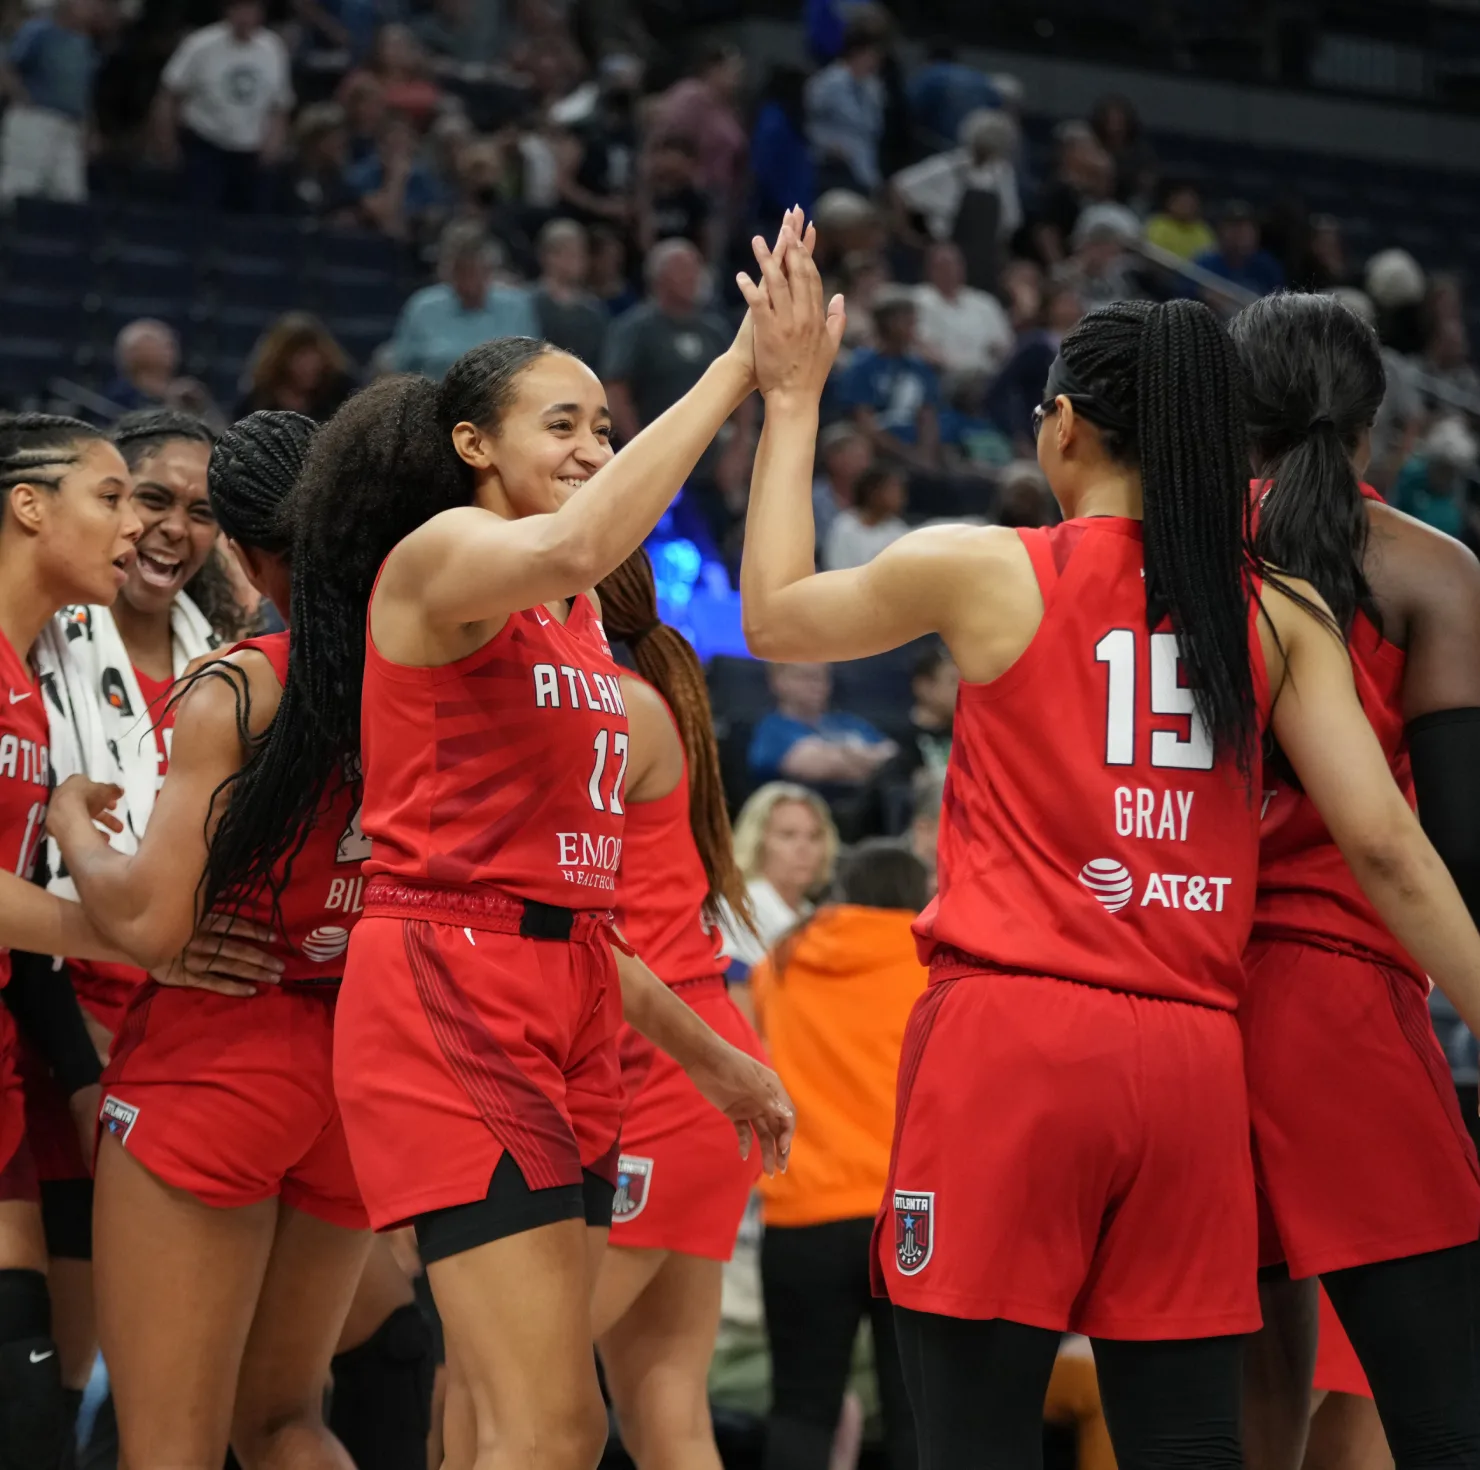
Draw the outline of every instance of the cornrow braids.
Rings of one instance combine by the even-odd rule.
[[[131,472],[136,472],[142,463],[169,442],[181,440],[212,446],[216,443],[216,434],[204,421],[194,415],[171,409],[146,409],[125,414],[115,421],[109,433],[110,441],[118,448]]]
[[[1145,587],[1149,628],[1168,620],[1177,635],[1195,705],[1217,748],[1233,751],[1241,773],[1250,775],[1261,736],[1247,621],[1254,565],[1248,546],[1250,508],[1243,371],[1229,335],[1208,307],[1198,302],[1179,300],[1164,303],[1120,302],[1092,312],[1065,336],[1060,350],[1065,364],[1122,427],[1100,429],[1111,457],[1139,466],[1142,484]],[[1092,404],[1084,415],[1095,422]]]
[[[54,490],[60,483],[60,475],[48,477],[37,473],[72,465],[81,457],[81,445],[106,438],[101,430],[77,418],[37,413],[0,414],[0,495],[23,483],[39,484]]]
[[[473,502],[474,475],[452,447],[451,430],[464,420],[496,432],[501,414],[516,395],[518,378],[536,358],[554,349],[536,338],[501,338],[478,346],[452,365],[440,386],[419,375],[393,375],[378,380],[348,400],[312,438],[301,473],[283,509],[282,527],[289,538],[292,586],[289,671],[276,718],[236,780],[231,806],[214,836],[205,889],[207,907],[273,886],[275,867],[299,851],[323,803],[359,770],[361,701],[370,597],[382,564],[398,542],[442,511]]]
[[[283,509],[303,469],[317,425],[307,416],[287,411],[257,411],[225,430],[215,442],[208,472],[208,484],[213,512],[225,535],[242,544],[280,555],[288,551],[291,537]]]
[[[707,687],[698,656],[686,639],[675,629],[660,620],[652,568],[646,552],[640,548],[597,585],[607,635],[628,646],[640,675],[658,690],[672,712],[686,756],[690,789],[689,821],[708,882],[704,911],[709,922],[717,922],[719,900],[724,899],[739,921],[750,927],[752,920],[745,879],[736,862]]]

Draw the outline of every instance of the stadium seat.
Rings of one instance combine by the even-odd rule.
[[[84,247],[96,240],[104,213],[98,206],[85,203],[75,204],[34,197],[21,197],[14,201],[14,220],[16,229],[27,235],[65,241]]]
[[[406,293],[396,276],[381,272],[359,271],[332,268],[323,272],[316,284],[316,293],[327,314],[343,317],[394,317],[404,301]]]
[[[218,260],[215,273],[215,285],[221,305],[279,314],[303,307],[307,293],[301,274],[280,259],[266,257],[229,255]]]
[[[358,363],[363,364],[393,335],[395,324],[394,316],[370,317],[330,317],[326,324],[345,351]]]
[[[13,402],[38,401],[45,396],[48,380],[54,376],[64,375],[71,366],[72,358],[70,350],[54,339],[11,336],[0,336],[0,397]]]
[[[7,336],[40,340],[51,338],[65,344],[80,340],[85,334],[85,315],[80,297],[75,293],[11,287],[0,285],[0,327]]]
[[[96,274],[92,259],[79,243],[15,233],[0,248],[0,276],[7,285],[64,291],[79,296],[95,288]]]
[[[403,247],[381,235],[358,231],[326,231],[319,238],[319,252],[326,269],[341,267],[352,270],[374,271],[389,275],[397,274],[406,263]]]

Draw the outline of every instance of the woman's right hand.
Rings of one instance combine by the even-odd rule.
[[[763,1169],[767,1175],[786,1170],[795,1126],[795,1110],[777,1074],[732,1044],[717,1038],[702,1060],[685,1068],[686,1074],[702,1096],[727,1117],[737,1130],[742,1158],[748,1158],[753,1137],[759,1142]]]
[[[89,823],[96,823],[113,832],[122,832],[122,824],[112,811],[124,794],[123,789],[115,784],[98,782],[79,774],[67,778],[52,794],[48,808],[47,833],[58,841],[70,821],[84,814]]]
[[[256,996],[258,986],[279,984],[284,963],[261,947],[274,941],[273,929],[227,914],[209,914],[205,918],[180,955],[168,965],[153,972],[151,978],[164,986],[201,989],[233,997]]]

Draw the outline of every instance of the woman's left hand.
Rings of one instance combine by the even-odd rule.
[[[763,1170],[769,1175],[786,1169],[795,1128],[795,1110],[777,1074],[728,1042],[718,1039],[702,1061],[686,1068],[686,1073],[702,1095],[734,1124],[739,1138],[741,1157],[748,1158],[753,1137],[760,1144]]]
[[[250,997],[257,994],[259,985],[279,985],[284,962],[261,947],[274,941],[273,929],[227,914],[207,915],[178,958],[151,975],[159,984],[181,988],[195,988],[233,997]]]

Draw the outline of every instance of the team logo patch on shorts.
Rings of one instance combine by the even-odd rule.
[[[100,1112],[100,1120],[109,1132],[119,1138],[120,1142],[126,1144],[130,1133],[138,1117],[139,1109],[111,1095],[106,1095],[103,1101]]]
[[[907,1276],[917,1274],[925,1267],[932,1255],[934,1234],[933,1223],[934,1192],[895,1190],[894,1195],[894,1210],[896,1262],[900,1273]]]
[[[621,1154],[619,1158],[616,1191],[613,1201],[612,1216],[614,1224],[630,1220],[640,1214],[647,1204],[654,1161],[650,1158]]]

